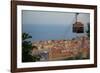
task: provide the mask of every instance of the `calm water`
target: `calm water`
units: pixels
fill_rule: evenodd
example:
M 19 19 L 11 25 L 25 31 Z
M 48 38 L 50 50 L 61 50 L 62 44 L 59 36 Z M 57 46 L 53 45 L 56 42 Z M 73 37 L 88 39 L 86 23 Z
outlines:
M 64 26 L 63 24 L 63 26 L 61 25 L 57 26 L 59 25 L 40 25 L 36 24 L 38 25 L 34 24 L 33 25 L 31 24 L 27 25 L 24 25 L 23 28 L 23 32 L 27 32 L 28 33 L 32 36 L 32 40 L 53 40 L 66 39 L 72 39 L 74 37 L 78 36 L 79 34 L 74 33 L 72 31 L 72 25 L 68 26 Z M 82 35 L 84 34 L 80 34 L 81 35 Z

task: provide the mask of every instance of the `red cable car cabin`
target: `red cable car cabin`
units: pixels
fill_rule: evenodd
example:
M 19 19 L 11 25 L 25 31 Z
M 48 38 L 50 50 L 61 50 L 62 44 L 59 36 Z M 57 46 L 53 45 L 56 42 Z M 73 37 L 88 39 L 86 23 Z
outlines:
M 75 22 L 73 25 L 73 32 L 76 33 L 84 33 L 84 25 L 80 22 Z

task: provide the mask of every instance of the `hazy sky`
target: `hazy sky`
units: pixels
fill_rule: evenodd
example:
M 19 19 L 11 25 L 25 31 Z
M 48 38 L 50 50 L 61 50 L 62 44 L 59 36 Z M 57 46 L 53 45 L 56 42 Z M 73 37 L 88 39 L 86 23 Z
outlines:
M 69 39 L 74 37 L 78 34 L 72 32 L 72 26 L 75 21 L 75 13 L 71 13 L 70 11 L 70 13 L 66 12 L 55 12 L 39 11 L 27 10 L 23 10 L 22 13 L 22 20 L 23 32 L 27 32 L 32 36 L 32 40 L 50 40 L 65 39 Z M 90 22 L 90 14 L 86 13 L 80 13 L 78 16 L 78 21 L 82 22 L 84 24 L 85 30 L 85 31 L 87 30 L 86 26 L 88 25 L 86 24 Z

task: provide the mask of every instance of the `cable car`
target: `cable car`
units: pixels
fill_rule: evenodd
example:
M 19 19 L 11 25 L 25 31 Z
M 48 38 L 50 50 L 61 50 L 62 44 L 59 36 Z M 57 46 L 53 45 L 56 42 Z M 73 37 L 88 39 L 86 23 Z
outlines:
M 77 21 L 77 17 L 79 14 L 80 13 L 76 13 L 76 21 L 73 25 L 73 32 L 76 33 L 84 33 L 84 24 L 80 22 Z

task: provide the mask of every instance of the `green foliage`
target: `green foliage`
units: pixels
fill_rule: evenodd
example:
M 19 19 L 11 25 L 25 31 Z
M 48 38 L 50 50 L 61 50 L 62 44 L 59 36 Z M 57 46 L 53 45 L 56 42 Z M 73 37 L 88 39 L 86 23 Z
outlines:
M 88 37 L 90 37 L 90 23 L 88 23 L 87 26 L 88 26 L 88 30 L 86 32 Z
M 33 48 L 39 49 L 35 46 L 32 46 L 31 40 L 30 42 L 29 39 L 33 37 L 31 36 L 27 33 L 22 33 L 22 62 L 33 62 L 40 61 L 40 56 L 39 55 L 35 55 L 33 56 L 30 54 Z
M 36 61 L 40 61 L 40 58 L 42 58 L 38 55 L 34 55 L 33 57 L 33 61 L 36 62 Z
M 32 45 L 31 41 L 28 41 L 26 40 L 33 37 L 31 36 L 27 33 L 22 33 L 22 62 L 32 62 L 33 60 L 33 59 L 32 55 L 29 54 L 32 49 Z
M 27 33 L 22 33 L 22 39 L 23 41 L 27 39 L 32 38 L 32 36 L 31 36 Z

